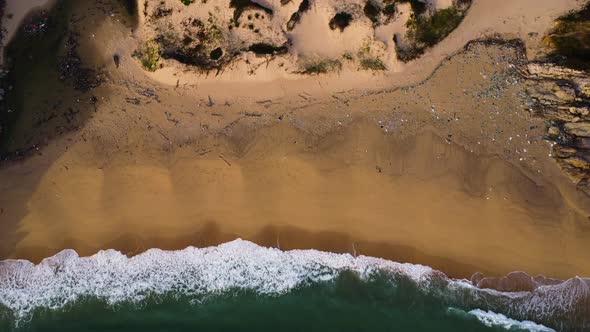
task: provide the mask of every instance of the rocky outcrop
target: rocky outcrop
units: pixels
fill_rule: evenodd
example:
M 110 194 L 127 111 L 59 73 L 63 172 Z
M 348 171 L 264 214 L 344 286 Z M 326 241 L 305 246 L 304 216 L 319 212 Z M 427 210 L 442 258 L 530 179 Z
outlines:
M 575 122 L 571 123 L 565 123 L 564 128 L 565 132 L 571 135 L 586 137 L 590 137 L 590 122 Z
M 578 184 L 578 189 L 590 195 L 590 75 L 586 72 L 563 67 L 549 63 L 529 63 L 526 68 L 527 84 L 527 91 L 532 100 L 531 110 L 546 119 L 549 125 L 547 138 L 553 142 L 553 155 L 557 160 L 562 169 Z

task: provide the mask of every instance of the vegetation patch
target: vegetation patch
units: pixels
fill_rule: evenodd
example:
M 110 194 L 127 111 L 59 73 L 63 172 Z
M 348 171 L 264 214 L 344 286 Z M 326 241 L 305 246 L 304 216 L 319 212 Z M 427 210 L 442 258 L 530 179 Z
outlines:
M 396 12 L 396 8 L 395 1 L 391 0 L 386 0 L 388 1 L 384 1 L 384 5 L 382 11 L 386 16 L 390 17 L 394 16 Z
M 414 14 L 415 15 L 421 15 L 425 13 L 427 9 L 427 3 L 420 0 L 387 0 L 384 2 L 391 3 L 396 3 L 394 2 L 401 3 L 409 3 L 411 7 Z
M 411 60 L 423 54 L 425 49 L 435 45 L 449 35 L 462 21 L 469 5 L 466 5 L 462 8 L 453 6 L 448 8 L 435 11 L 431 15 L 425 14 L 413 14 L 406 24 L 408 30 L 406 36 L 410 45 L 404 47 L 400 47 L 395 35 L 394 38 L 396 45 L 397 55 L 400 60 L 405 61 Z
M 300 20 L 302 15 L 310 9 L 311 7 L 309 0 L 303 0 L 300 4 L 297 12 L 293 13 L 290 19 L 287 23 L 287 30 L 290 31 L 295 27 Z
M 373 24 L 377 24 L 379 21 L 379 16 L 381 12 L 381 11 L 380 7 L 371 0 L 368 0 L 363 8 L 363 11 L 366 17 L 370 19 Z
M 373 45 L 370 40 L 365 41 L 363 48 L 362 46 L 357 53 L 357 57 L 359 61 L 360 68 L 364 70 L 386 70 L 387 68 L 386 66 L 379 56 L 379 52 L 375 51 L 371 46 Z
M 171 15 L 173 11 L 171 8 L 165 8 L 162 4 L 155 9 L 153 15 L 152 13 L 152 17 L 156 18 L 160 18 Z
M 385 65 L 381 59 L 377 57 L 370 57 L 366 58 L 362 58 L 360 61 L 360 67 L 365 70 L 374 70 L 379 71 L 386 70 L 386 66 Z
M 319 74 L 337 71 L 341 70 L 343 64 L 339 60 L 333 59 L 322 59 L 322 60 L 306 62 L 303 67 L 302 73 L 307 74 Z
M 554 59 L 561 64 L 572 68 L 586 71 L 590 70 L 590 1 L 581 10 L 572 12 L 557 19 L 554 27 L 545 38 L 546 43 L 555 50 L 551 55 Z
M 156 41 L 152 40 L 147 42 L 139 49 L 134 52 L 133 56 L 139 59 L 140 62 L 144 68 L 149 71 L 155 71 L 158 67 L 161 56 L 160 46 Z
M 429 17 L 420 15 L 415 15 L 407 22 L 408 32 L 408 37 L 417 42 L 429 46 L 433 46 L 451 33 L 461 22 L 463 18 L 463 12 L 459 11 L 456 7 L 450 7 L 445 9 L 439 10 Z
M 203 21 L 197 18 L 189 18 L 181 22 L 182 31 L 180 35 L 171 27 L 160 29 L 160 33 L 154 40 L 158 47 L 160 56 L 165 59 L 173 59 L 183 64 L 196 66 L 206 70 L 214 68 L 218 68 L 220 63 L 226 60 L 225 52 L 226 44 L 226 40 L 225 35 L 214 16 L 210 15 L 207 21 Z
M 251 45 L 248 49 L 248 50 L 257 54 L 270 55 L 279 54 L 283 54 L 288 52 L 288 49 L 286 45 L 278 46 L 273 45 L 266 43 L 256 43 Z
M 193 0 L 180 0 L 180 2 L 184 4 L 186 6 L 187 6 L 193 3 L 195 1 Z
M 349 26 L 351 21 L 352 21 L 352 16 L 350 13 L 344 12 L 338 12 L 329 22 L 329 28 L 333 30 L 338 29 L 342 32 L 345 28 Z

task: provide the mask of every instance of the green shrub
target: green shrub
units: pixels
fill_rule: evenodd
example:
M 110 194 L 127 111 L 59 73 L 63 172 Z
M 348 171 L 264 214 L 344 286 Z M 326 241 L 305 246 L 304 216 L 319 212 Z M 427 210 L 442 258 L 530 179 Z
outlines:
M 342 68 L 342 64 L 339 60 L 329 59 L 323 59 L 323 60 L 308 62 L 304 64 L 303 73 L 308 74 L 317 74 L 330 72 L 339 70 Z
M 588 2 L 581 10 L 569 13 L 557 19 L 555 26 L 544 39 L 554 50 L 552 55 L 563 57 L 563 64 L 576 69 L 590 70 L 590 2 Z
M 365 58 L 361 59 L 360 64 L 361 68 L 367 70 L 384 70 L 387 68 L 386 67 L 382 60 L 376 57 L 368 57 L 370 58 Z
M 451 33 L 461 22 L 463 18 L 463 12 L 454 7 L 450 7 L 445 9 L 439 10 L 430 16 L 417 15 L 413 15 L 407 23 L 408 31 L 407 37 L 414 42 L 422 43 L 427 46 L 433 46 Z
M 161 57 L 161 53 L 159 44 L 154 41 L 149 41 L 139 49 L 140 50 L 135 51 L 133 55 L 138 58 L 144 68 L 149 71 L 155 71 L 158 67 L 159 61 Z

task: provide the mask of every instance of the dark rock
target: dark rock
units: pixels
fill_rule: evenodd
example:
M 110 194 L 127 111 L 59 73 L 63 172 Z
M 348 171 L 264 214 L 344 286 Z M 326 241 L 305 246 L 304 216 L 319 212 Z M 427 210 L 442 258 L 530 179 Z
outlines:
M 579 138 L 575 138 L 572 145 L 579 149 L 585 149 L 590 150 L 590 138 L 586 138 L 578 137 Z
M 116 55 L 113 55 L 113 58 L 116 68 L 119 68 L 120 64 L 120 58 L 118 54 L 114 54 Z

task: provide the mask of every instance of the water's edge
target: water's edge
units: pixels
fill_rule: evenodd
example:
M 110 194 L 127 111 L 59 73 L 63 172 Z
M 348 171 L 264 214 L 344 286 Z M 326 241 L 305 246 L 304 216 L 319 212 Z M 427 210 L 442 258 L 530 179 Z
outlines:
M 371 257 L 306 250 L 282 251 L 278 249 L 262 247 L 248 241 L 236 240 L 218 246 L 206 248 L 188 248 L 176 251 L 154 249 L 130 258 L 115 250 L 106 250 L 89 257 L 80 257 L 74 250 L 65 250 L 37 265 L 25 260 L 0 260 L 0 327 L 9 325 L 17 329 L 28 324 L 48 312 L 72 311 L 74 307 L 91 299 L 107 307 L 126 305 L 141 307 L 151 303 L 161 303 L 173 299 L 206 307 L 210 298 L 240 297 L 246 294 L 280 302 L 282 298 L 315 294 L 308 289 L 330 289 L 352 278 L 361 295 L 369 292 L 374 304 L 373 288 L 383 303 L 399 303 L 392 307 L 397 310 L 406 303 L 410 306 L 421 303 L 423 308 L 447 308 L 447 314 L 454 317 L 465 316 L 475 317 L 484 326 L 526 330 L 580 330 L 590 328 L 590 279 L 577 278 L 541 285 L 530 291 L 508 292 L 477 288 L 470 281 L 452 279 L 440 272 L 425 266 L 394 262 Z M 327 296 L 342 295 L 342 290 Z

